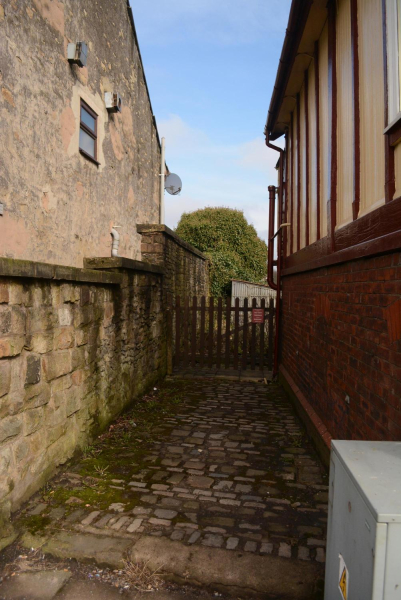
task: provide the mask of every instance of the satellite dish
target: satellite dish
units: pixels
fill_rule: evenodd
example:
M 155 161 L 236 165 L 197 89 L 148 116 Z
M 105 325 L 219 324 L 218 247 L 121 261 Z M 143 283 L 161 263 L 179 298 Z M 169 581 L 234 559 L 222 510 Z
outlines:
M 171 173 L 166 177 L 165 182 L 165 189 L 168 193 L 172 195 L 176 195 L 180 193 L 182 189 L 182 182 L 179 176 L 173 173 Z

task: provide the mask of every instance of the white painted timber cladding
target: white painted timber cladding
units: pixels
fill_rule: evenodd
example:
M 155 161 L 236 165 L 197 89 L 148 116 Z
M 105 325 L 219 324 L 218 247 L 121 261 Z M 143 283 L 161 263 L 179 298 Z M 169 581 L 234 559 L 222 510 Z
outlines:
M 399 80 L 400 76 L 399 71 L 399 33 L 398 29 L 399 19 L 398 11 L 399 11 L 400 1 L 386 0 L 387 30 L 387 51 L 388 73 L 388 96 L 389 106 L 388 123 L 391 123 L 397 116 L 399 111 L 401 110 L 400 105 Z
M 293 235 L 293 251 L 295 252 L 297 249 L 297 243 L 299 232 L 298 233 L 297 220 L 298 209 L 297 194 L 298 170 L 299 167 L 298 162 L 298 146 L 299 142 L 297 134 L 297 109 L 295 108 L 294 112 L 293 127 L 294 137 L 293 135 L 294 147 L 293 151 L 294 163 L 294 167 L 293 172 L 294 176 L 293 189 L 293 223 L 292 227 Z
M 329 185 L 328 176 L 328 147 L 329 149 L 328 106 L 328 26 L 326 22 L 319 41 L 319 92 L 320 114 L 320 195 L 321 238 L 327 236 L 327 203 L 329 195 L 328 190 Z
M 385 168 L 384 153 L 384 97 L 383 46 L 382 23 L 382 0 L 365 0 L 358 4 L 360 84 L 360 122 L 361 180 L 360 211 L 359 216 L 366 214 L 384 203 Z
M 304 85 L 299 95 L 300 103 L 300 168 L 301 172 L 300 191 L 300 248 L 304 248 L 306 245 L 306 151 L 307 153 L 306 144 L 306 134 L 305 111 L 305 87 Z
M 353 166 L 354 141 L 353 126 L 353 78 L 351 57 L 352 53 L 351 40 L 351 5 L 350 0 L 339 0 L 337 7 L 337 88 L 338 134 L 338 147 L 337 152 L 338 168 L 337 195 L 337 229 L 353 221 L 353 213 L 352 209 L 354 181 Z
M 309 81 L 308 94 L 309 122 L 309 204 L 310 208 L 309 213 L 309 243 L 311 244 L 317 240 L 317 172 L 318 168 L 317 159 L 316 130 L 316 106 L 315 83 L 315 66 L 313 60 L 309 68 L 308 77 Z

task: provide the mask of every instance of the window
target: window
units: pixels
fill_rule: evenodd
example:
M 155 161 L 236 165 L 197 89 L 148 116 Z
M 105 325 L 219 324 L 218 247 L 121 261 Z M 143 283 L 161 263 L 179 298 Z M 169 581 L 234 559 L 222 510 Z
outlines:
M 80 112 L 80 123 L 79 146 L 80 152 L 85 156 L 98 164 L 97 157 L 97 114 L 81 99 Z
M 387 37 L 387 58 L 388 80 L 388 124 L 390 124 L 401 116 L 401 95 L 400 91 L 401 73 L 401 0 L 386 0 L 386 15 Z

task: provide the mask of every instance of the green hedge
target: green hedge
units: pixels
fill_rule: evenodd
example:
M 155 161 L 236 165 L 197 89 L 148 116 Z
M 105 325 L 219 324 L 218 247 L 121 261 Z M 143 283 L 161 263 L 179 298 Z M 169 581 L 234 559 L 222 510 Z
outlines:
M 184 213 L 181 218 L 176 229 L 177 234 L 183 239 L 193 245 L 208 256 L 210 260 L 211 292 L 212 296 L 229 296 L 231 292 L 231 279 L 241 279 L 257 283 L 266 283 L 267 245 L 257 235 L 255 228 L 246 221 L 242 211 L 226 208 L 204 208 L 191 213 Z

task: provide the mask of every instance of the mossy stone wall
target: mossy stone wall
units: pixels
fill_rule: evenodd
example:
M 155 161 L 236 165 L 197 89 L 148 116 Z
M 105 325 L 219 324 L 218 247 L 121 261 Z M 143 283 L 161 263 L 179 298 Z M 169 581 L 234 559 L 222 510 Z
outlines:
M 130 403 L 166 373 L 166 338 L 165 315 L 162 304 L 162 272 L 126 269 L 110 272 L 67 269 L 59 280 L 24 276 L 34 264 L 15 260 L 13 277 L 0 275 L 0 518 L 3 522 L 0 538 L 8 533 L 5 518 L 45 482 L 59 466 L 85 445 Z M 73 278 L 74 274 L 87 281 L 64 281 L 62 277 Z

